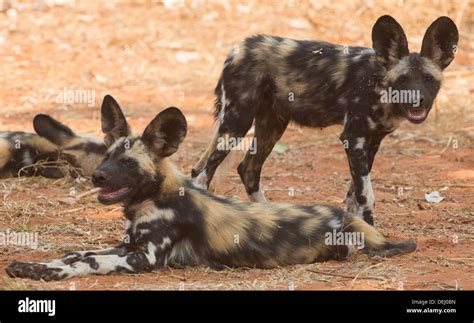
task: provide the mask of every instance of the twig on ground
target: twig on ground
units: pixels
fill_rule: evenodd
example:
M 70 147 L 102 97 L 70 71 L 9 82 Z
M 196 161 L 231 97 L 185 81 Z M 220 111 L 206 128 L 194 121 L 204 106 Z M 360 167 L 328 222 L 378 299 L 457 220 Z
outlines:
M 352 279 L 360 279 L 373 280 L 384 281 L 388 280 L 386 278 L 370 276 L 364 276 L 362 277 L 345 275 L 337 274 L 322 272 L 317 270 L 311 269 L 307 269 L 307 271 L 308 271 L 319 274 L 325 275 L 338 277 Z

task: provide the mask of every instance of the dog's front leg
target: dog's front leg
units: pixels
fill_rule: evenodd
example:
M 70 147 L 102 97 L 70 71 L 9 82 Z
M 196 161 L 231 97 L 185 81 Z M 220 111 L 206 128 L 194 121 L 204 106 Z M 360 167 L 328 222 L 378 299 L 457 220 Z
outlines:
M 62 258 L 54 260 L 44 263 L 49 265 L 58 266 L 69 265 L 84 258 L 88 256 L 97 255 L 122 255 L 126 253 L 125 244 L 120 244 L 120 245 L 104 249 L 77 251 L 70 252 L 65 254 Z
M 364 218 L 366 222 L 373 225 L 373 216 L 372 212 L 374 207 L 375 201 L 370 178 L 369 155 L 375 155 L 375 153 L 369 153 L 368 136 L 352 132 L 350 132 L 345 129 L 340 138 L 343 143 L 348 159 L 351 173 L 352 181 L 351 185 L 345 199 L 346 207 L 347 211 Z
M 168 250 L 164 250 L 150 241 L 143 251 L 137 251 L 128 253 L 123 255 L 117 254 L 100 254 L 88 255 L 67 265 L 60 265 L 54 262 L 46 263 L 33 263 L 13 262 L 7 267 L 6 272 L 10 277 L 27 278 L 38 280 L 42 279 L 46 281 L 67 279 L 76 276 L 80 276 L 92 274 L 104 275 L 114 273 L 133 273 L 148 272 L 156 268 L 162 268 L 166 262 Z

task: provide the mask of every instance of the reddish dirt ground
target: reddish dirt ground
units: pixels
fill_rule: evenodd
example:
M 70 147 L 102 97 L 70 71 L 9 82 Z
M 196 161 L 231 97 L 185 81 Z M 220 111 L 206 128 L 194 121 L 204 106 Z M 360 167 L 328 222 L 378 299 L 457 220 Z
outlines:
M 462 8 L 461 2 L 435 2 L 428 7 L 422 2 L 410 2 L 403 6 L 382 1 L 369 7 L 361 1 L 338 2 L 324 1 L 264 2 L 257 1 L 241 2 L 186 1 L 184 5 L 127 1 L 111 2 L 76 1 L 73 6 L 67 3 L 48 6 L 39 1 L 26 2 L 21 6 L 13 4 L 0 12 L 0 130 L 32 130 L 31 119 L 37 113 L 49 113 L 79 132 L 100 135 L 99 107 L 103 94 L 110 93 L 121 102 L 134 130 L 139 133 L 159 110 L 172 105 L 181 107 L 189 122 L 188 136 L 173 160 L 186 175 L 210 140 L 212 131 L 213 90 L 227 52 L 239 41 L 252 34 L 263 33 L 300 38 L 316 38 L 338 43 L 370 46 L 370 29 L 377 16 L 390 13 L 404 25 L 412 51 L 418 51 L 424 32 L 431 21 L 443 14 L 456 18 L 461 33 L 459 54 L 445 73 L 446 80 L 427 122 L 417 126 L 406 123 L 385 139 L 375 161 L 372 177 L 376 201 L 376 226 L 390 239 L 415 238 L 418 243 L 418 251 L 408 255 L 391 258 L 371 258 L 362 254 L 346 262 L 329 262 L 265 270 L 241 268 L 216 271 L 203 267 L 171 269 L 147 274 L 120 276 L 91 276 L 50 283 L 8 278 L 0 269 L 0 289 L 312 289 L 336 290 L 359 289 L 474 289 L 474 111 L 472 103 L 473 85 L 473 7 Z M 39 249 L 14 246 L 0 246 L 0 268 L 5 268 L 12 260 L 41 261 L 60 256 L 64 251 L 102 248 L 118 242 L 122 237 L 124 223 L 119 206 L 102 206 L 91 195 L 71 206 L 57 200 L 66 197 L 72 187 L 79 193 L 91 189 L 90 183 L 71 179 L 17 178 L 0 181 L 0 230 L 39 232 Z M 263 169 L 262 183 L 269 200 L 306 204 L 319 203 L 343 206 L 342 201 L 350 177 L 344 151 L 338 139 L 340 128 L 336 126 L 321 130 L 290 126 L 279 143 L 289 146 L 284 153 L 272 152 Z M 247 199 L 233 164 L 221 171 L 212 188 L 217 193 Z M 92 108 L 84 102 L 60 103 L 55 99 L 64 90 L 91 90 L 96 96 Z M 425 202 L 425 194 L 437 190 L 446 198 L 438 204 Z M 241 156 L 237 154 L 233 158 L 236 163 Z

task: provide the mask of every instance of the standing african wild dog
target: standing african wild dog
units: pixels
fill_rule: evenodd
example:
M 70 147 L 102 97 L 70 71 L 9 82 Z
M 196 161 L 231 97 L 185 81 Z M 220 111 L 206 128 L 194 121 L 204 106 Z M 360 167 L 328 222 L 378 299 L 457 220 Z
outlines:
M 248 152 L 238 167 L 238 172 L 251 200 L 263 202 L 265 198 L 259 184 L 262 165 L 291 121 L 303 126 L 322 127 L 337 124 L 343 124 L 343 131 L 340 137 L 346 150 L 352 178 L 351 184 L 345 200 L 347 209 L 373 224 L 372 212 L 375 201 L 371 184 L 370 175 L 375 155 L 383 138 L 395 130 L 404 119 L 416 124 L 426 119 L 442 82 L 442 71 L 453 61 L 458 39 L 458 29 L 449 17 L 441 17 L 432 23 L 424 36 L 420 53 L 409 53 L 407 39 L 401 26 L 391 16 L 381 16 L 372 29 L 373 48 L 341 46 L 319 41 L 304 41 L 261 35 L 248 38 L 228 56 L 216 88 L 216 114 L 218 129 L 211 143 L 192 171 L 193 182 L 207 189 L 216 170 L 230 150 L 219 148 L 218 142 L 244 137 L 255 119 L 255 153 Z M 414 95 L 408 102 L 395 97 L 384 100 L 387 94 Z
M 195 186 L 175 169 L 167 158 L 176 152 L 187 131 L 186 119 L 177 108 L 168 108 L 157 115 L 146 128 L 141 136 L 132 136 L 120 107 L 112 97 L 106 95 L 102 107 L 102 128 L 109 146 L 107 156 L 93 174 L 93 183 L 102 188 L 97 198 L 104 204 L 124 203 L 124 215 L 127 219 L 126 240 L 119 246 L 103 250 L 73 252 L 60 259 L 44 263 L 29 263 L 13 262 L 6 270 L 9 276 L 49 280 L 66 279 L 77 275 L 145 272 L 163 268 L 169 263 L 184 265 L 207 265 L 215 268 L 232 267 L 252 267 L 269 268 L 291 264 L 308 263 L 330 259 L 342 259 L 355 250 L 355 246 L 348 240 L 337 245 L 326 242 L 327 234 L 342 235 L 362 234 L 363 240 L 363 250 L 369 254 L 389 256 L 411 252 L 417 247 L 414 241 L 389 242 L 375 229 L 360 218 L 346 213 L 341 209 L 322 205 L 302 206 L 287 204 L 267 204 L 243 202 L 237 199 L 215 196 Z
M 21 132 L 0 132 L 0 179 L 15 176 L 28 176 L 37 175 L 54 178 L 66 176 L 65 169 L 70 170 L 71 175 L 91 176 L 93 172 L 105 155 L 106 147 L 102 139 L 97 137 L 76 134 L 68 127 L 48 115 L 37 114 L 32 123 L 37 134 Z M 63 167 L 65 162 L 70 167 Z

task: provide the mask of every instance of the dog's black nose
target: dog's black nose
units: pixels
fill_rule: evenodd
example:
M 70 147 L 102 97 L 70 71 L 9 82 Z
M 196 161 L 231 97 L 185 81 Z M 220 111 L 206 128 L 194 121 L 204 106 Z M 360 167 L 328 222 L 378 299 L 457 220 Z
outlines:
M 100 170 L 95 170 L 92 176 L 92 181 L 94 185 L 99 185 L 105 183 L 108 178 L 107 174 L 104 171 Z

